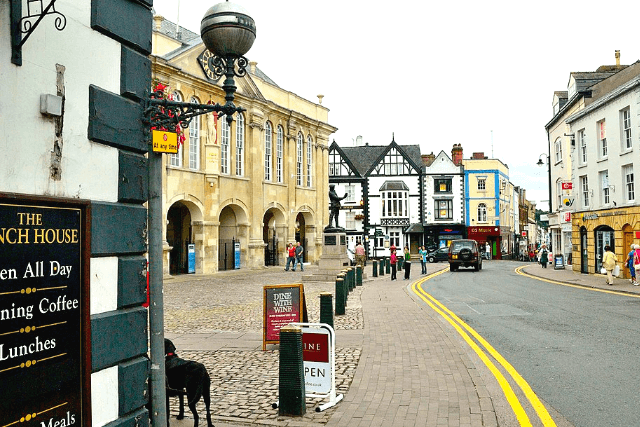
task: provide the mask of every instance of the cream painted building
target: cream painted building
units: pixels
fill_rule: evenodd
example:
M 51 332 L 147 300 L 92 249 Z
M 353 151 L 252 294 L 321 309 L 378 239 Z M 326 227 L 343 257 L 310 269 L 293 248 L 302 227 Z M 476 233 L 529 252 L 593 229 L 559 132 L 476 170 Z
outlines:
M 486 158 L 483 153 L 473 153 L 472 159 L 462 159 L 465 177 L 465 207 L 468 238 L 477 240 L 481 245 L 490 245 L 492 259 L 500 259 L 504 256 L 512 253 L 515 227 L 513 212 L 513 185 L 509 180 L 509 168 L 499 160 Z
M 328 109 L 321 104 L 322 96 L 318 95 L 318 102 L 311 102 L 281 88 L 261 71 L 255 62 L 250 62 L 245 76 L 235 78 L 237 88 L 235 104 L 248 110 L 236 116 L 230 127 L 225 120 L 209 114 L 194 118 L 185 133 L 186 139 L 178 154 L 163 156 L 163 210 L 166 220 L 164 273 L 169 274 L 185 273 L 195 264 L 195 273 L 212 273 L 220 270 L 238 268 L 238 261 L 234 256 L 239 245 L 239 268 L 283 264 L 286 244 L 298 240 L 305 246 L 305 262 L 316 262 L 321 254 L 323 227 L 328 224 L 328 143 L 330 135 L 338 129 L 328 123 Z M 153 31 L 152 78 L 166 85 L 176 100 L 206 104 L 210 102 L 224 104 L 223 79 L 216 79 L 208 66 L 206 49 L 198 35 L 182 28 L 176 33 L 176 25 L 156 15 Z

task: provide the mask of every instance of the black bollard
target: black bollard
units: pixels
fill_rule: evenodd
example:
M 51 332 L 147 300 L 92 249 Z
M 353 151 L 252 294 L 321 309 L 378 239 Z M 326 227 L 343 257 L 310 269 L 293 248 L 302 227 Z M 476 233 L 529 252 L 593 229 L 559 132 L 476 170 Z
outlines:
M 349 285 L 349 290 L 350 292 L 354 290 L 355 288 L 355 270 L 354 268 L 350 268 L 348 269 Z
M 386 274 L 390 274 L 390 258 L 386 258 L 385 261 Z
M 378 277 L 378 264 L 377 260 L 372 260 L 372 267 L 373 265 L 372 273 L 372 277 Z
M 379 267 L 379 274 L 380 276 L 384 276 L 384 272 L 385 258 L 383 258 L 380 260 Z
M 299 326 L 288 325 L 280 328 L 280 348 L 279 371 L 279 416 L 303 416 L 306 412 L 304 367 L 303 362 L 302 330 Z
M 346 303 L 346 297 L 343 284 L 344 279 L 337 276 L 335 286 L 336 299 L 335 314 L 338 315 L 344 315 L 346 311 L 345 309 Z
M 363 270 L 362 266 L 357 266 L 356 269 L 356 286 L 362 286 L 363 283 L 362 278 L 363 274 Z
M 397 262 L 397 269 L 398 271 L 402 271 L 403 263 L 404 259 L 402 257 L 398 257 Z
M 333 328 L 334 325 L 333 320 L 333 295 L 329 292 L 322 292 L 320 295 L 320 323 L 328 324 Z
M 343 271 L 337 276 L 342 279 L 342 290 L 345 297 L 345 307 L 347 304 L 349 294 L 348 285 L 348 280 L 347 276 L 346 271 Z

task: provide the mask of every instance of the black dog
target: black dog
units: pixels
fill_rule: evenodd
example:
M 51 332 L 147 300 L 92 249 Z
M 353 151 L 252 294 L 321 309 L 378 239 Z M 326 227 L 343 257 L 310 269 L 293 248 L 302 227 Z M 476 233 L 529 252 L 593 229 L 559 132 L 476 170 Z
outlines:
M 176 347 L 169 339 L 165 339 L 165 369 L 167 384 L 167 414 L 169 410 L 169 396 L 179 396 L 179 412 L 177 419 L 184 419 L 184 397 L 186 393 L 188 406 L 192 413 L 194 418 L 194 427 L 197 427 L 199 419 L 196 409 L 196 405 L 202 396 L 205 405 L 207 422 L 208 427 L 214 427 L 211 420 L 210 407 L 210 377 L 204 365 L 198 362 L 181 359 L 176 354 Z M 169 416 L 166 417 L 168 422 Z

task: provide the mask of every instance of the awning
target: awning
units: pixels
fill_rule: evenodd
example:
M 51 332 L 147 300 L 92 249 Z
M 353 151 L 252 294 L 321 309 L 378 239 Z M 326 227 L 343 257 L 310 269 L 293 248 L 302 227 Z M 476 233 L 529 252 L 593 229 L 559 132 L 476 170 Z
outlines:
M 405 232 L 405 234 L 414 233 L 424 233 L 424 228 L 422 224 L 418 223 L 413 223 L 415 224 L 410 224 L 410 225 Z

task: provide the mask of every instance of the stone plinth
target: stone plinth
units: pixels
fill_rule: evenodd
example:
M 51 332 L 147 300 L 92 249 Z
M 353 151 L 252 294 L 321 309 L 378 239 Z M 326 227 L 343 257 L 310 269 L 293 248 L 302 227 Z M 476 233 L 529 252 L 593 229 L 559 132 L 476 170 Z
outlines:
M 342 231 L 333 231 L 329 232 L 325 231 L 323 235 L 323 248 L 322 255 L 319 260 L 319 268 L 317 272 L 311 275 L 303 276 L 303 281 L 334 281 L 338 273 L 344 268 L 348 267 L 350 263 L 347 253 L 347 244 L 346 233 Z

